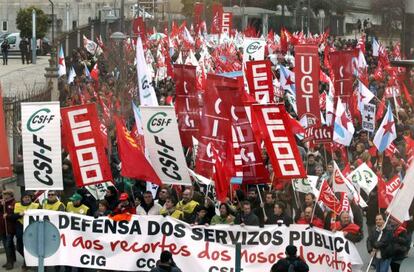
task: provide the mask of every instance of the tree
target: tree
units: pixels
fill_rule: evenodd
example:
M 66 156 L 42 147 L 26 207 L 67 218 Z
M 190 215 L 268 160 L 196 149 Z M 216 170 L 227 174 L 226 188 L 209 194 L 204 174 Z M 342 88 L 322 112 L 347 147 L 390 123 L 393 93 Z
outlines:
M 19 29 L 21 33 L 20 32 L 21 37 L 32 38 L 32 11 L 35 10 L 36 12 L 36 38 L 40 39 L 44 38 L 47 32 L 48 26 L 50 22 L 48 16 L 40 9 L 33 6 L 24 9 L 20 9 L 17 14 L 16 21 L 17 29 Z

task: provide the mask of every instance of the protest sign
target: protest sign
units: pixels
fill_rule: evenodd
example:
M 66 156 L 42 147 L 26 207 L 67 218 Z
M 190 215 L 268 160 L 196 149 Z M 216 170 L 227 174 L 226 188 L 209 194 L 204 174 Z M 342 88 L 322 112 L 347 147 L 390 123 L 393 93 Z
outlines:
M 308 125 L 309 126 L 320 124 L 319 90 L 320 67 L 319 63 L 318 46 L 314 45 L 295 45 L 295 75 L 296 97 L 297 107 L 299 119 L 300 120 L 306 116 Z
M 105 151 L 104 146 L 100 132 L 100 122 L 95 104 L 86 104 L 61 109 L 62 119 L 62 127 L 66 142 L 66 147 L 71 159 L 75 180 L 78 187 L 95 184 L 103 182 L 112 181 L 112 174 Z
M 130 221 L 116 221 L 103 217 L 96 219 L 88 216 L 43 210 L 29 210 L 25 215 L 25 227 L 35 220 L 48 220 L 57 227 L 60 233 L 61 243 L 59 248 L 55 254 L 45 259 L 45 266 L 54 266 L 58 265 L 97 269 L 105 269 L 121 271 L 148 271 L 154 267 L 162 251 L 169 250 L 173 255 L 174 262 L 184 271 L 234 271 L 235 259 L 235 243 L 241 243 L 241 265 L 246 272 L 258 272 L 269 271 L 270 267 L 278 260 L 285 257 L 285 249 L 288 244 L 295 244 L 298 248 L 298 255 L 302 257 L 310 267 L 310 271 L 354 271 L 352 265 L 362 265 L 362 261 L 354 244 L 344 238 L 342 232 L 333 233 L 317 228 L 311 228 L 307 225 L 274 226 L 258 227 L 244 227 L 227 225 L 207 226 L 200 226 L 194 227 L 170 217 L 156 216 L 133 216 Z M 37 266 L 37 258 L 25 250 L 25 259 L 28 266 Z
M 376 131 L 375 130 L 375 122 L 376 122 L 375 118 L 376 110 L 376 106 L 372 104 L 363 104 L 363 111 L 361 112 L 362 118 L 362 128 L 367 131 L 372 132 Z
M 60 113 L 60 107 L 59 102 L 35 102 L 31 103 L 21 103 L 22 129 L 23 159 L 25 186 L 26 190 L 63 190 L 62 167 L 61 142 Z
M 158 176 L 164 184 L 168 184 L 191 185 L 191 181 L 187 169 L 186 161 L 184 155 L 179 135 L 178 126 L 176 120 L 175 111 L 173 107 L 166 106 L 148 107 L 144 107 L 140 107 L 142 115 L 145 142 L 149 152 L 151 162 L 154 169 Z

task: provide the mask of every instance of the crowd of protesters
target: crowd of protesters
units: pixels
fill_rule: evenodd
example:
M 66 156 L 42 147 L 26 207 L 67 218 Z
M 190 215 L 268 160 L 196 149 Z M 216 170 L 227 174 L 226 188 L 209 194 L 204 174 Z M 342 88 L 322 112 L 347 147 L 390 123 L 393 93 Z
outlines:
M 377 271 L 388 271 L 389 266 L 394 271 L 398 271 L 399 264 L 406 256 L 411 246 L 411 238 L 414 227 L 412 216 L 402 225 L 390 221 L 383 230 L 386 219 L 383 209 L 379 209 L 377 190 L 373 190 L 369 196 L 361 192 L 369 207 L 362 209 L 351 200 L 351 211 L 337 215 L 325 207 L 320 206 L 312 193 L 307 194 L 295 192 L 290 182 L 278 182 L 278 186 L 261 185 L 252 187 L 244 186 L 233 190 L 225 202 L 217 204 L 213 192 L 210 188 L 193 181 L 193 186 L 160 186 L 156 193 L 147 190 L 146 181 L 125 178 L 120 175 L 121 162 L 118 156 L 114 128 L 110 120 L 111 115 L 116 113 L 124 115 L 129 130 L 135 124 L 129 101 L 136 96 L 136 72 L 133 61 L 126 57 L 123 66 L 110 61 L 109 45 L 99 57 L 90 54 L 85 48 L 77 48 L 66 60 L 67 67 L 73 67 L 77 76 L 69 85 L 65 76 L 59 82 L 61 107 L 89 102 L 97 103 L 102 120 L 107 121 L 109 143 L 108 150 L 114 182 L 113 186 L 108 187 L 104 199 L 97 201 L 86 188 L 76 188 L 72 172 L 70 158 L 63 152 L 63 173 L 64 191 L 47 191 L 44 201 L 39 201 L 33 192 L 24 192 L 23 168 L 15 166 L 15 171 L 22 184 L 21 200 L 15 199 L 13 191 L 3 190 L 0 211 L 0 232 L 8 261 L 3 267 L 7 270 L 12 269 L 16 260 L 16 251 L 23 256 L 23 214 L 30 209 L 42 209 L 68 212 L 98 217 L 122 214 L 153 215 L 169 216 L 193 225 L 213 225 L 222 224 L 248 226 L 263 226 L 271 224 L 304 224 L 333 231 L 341 231 L 347 239 L 355 243 L 362 242 L 364 228 L 368 230 L 367 249 L 374 258 Z M 356 130 L 351 146 L 345 149 L 337 149 L 333 152 L 322 144 L 311 147 L 298 140 L 298 145 L 308 175 L 318 176 L 318 189 L 324 179 L 332 186 L 333 159 L 341 169 L 345 168 L 344 152 L 346 153 L 350 169 L 354 169 L 364 162 L 377 173 L 382 173 L 383 179 L 387 180 L 396 175 L 404 177 L 407 166 L 407 145 L 405 137 L 412 137 L 414 130 L 414 112 L 407 100 L 401 99 L 401 105 L 398 110 L 397 138 L 394 143 L 399 152 L 389 156 L 379 156 L 373 148 L 372 136 L 362 129 L 356 117 L 354 123 Z M 379 79 L 374 74 L 379 59 L 372 56 L 372 47 L 370 41 L 366 41 L 366 58 L 368 65 L 369 89 L 381 100 L 390 79 L 388 75 Z M 170 104 L 174 103 L 175 87 L 174 81 L 170 76 L 153 82 L 160 105 Z M 338 49 L 356 48 L 358 40 L 347 40 L 330 37 L 328 41 L 331 46 Z M 278 60 L 272 60 L 275 79 L 279 77 L 278 64 L 292 68 L 294 63 L 286 55 L 276 53 Z M 410 92 L 414 89 L 414 73 L 407 72 L 406 83 Z M 95 69 L 99 70 L 99 80 L 88 77 L 85 69 Z M 320 83 L 320 92 L 328 91 L 328 84 Z M 323 49 L 321 55 L 321 69 L 329 73 L 323 62 Z M 194 167 L 191 154 L 187 157 L 189 166 Z M 291 106 L 286 101 L 286 108 L 294 116 Z M 264 160 L 271 169 L 268 157 L 264 152 Z M 394 49 L 391 44 L 386 50 L 391 55 Z M 293 47 L 290 47 L 290 56 L 294 55 Z M 155 56 L 156 46 L 152 46 L 152 51 Z M 105 113 L 105 107 L 109 108 L 110 114 Z M 173 62 L 177 57 L 177 52 L 172 57 Z M 155 62 L 152 68 L 157 69 Z M 13 243 L 16 236 L 16 247 Z

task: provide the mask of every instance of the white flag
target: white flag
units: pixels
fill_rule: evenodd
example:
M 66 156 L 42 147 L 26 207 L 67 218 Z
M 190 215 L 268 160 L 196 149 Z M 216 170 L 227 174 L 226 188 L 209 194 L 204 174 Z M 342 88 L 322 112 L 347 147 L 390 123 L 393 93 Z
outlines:
M 136 60 L 137 70 L 139 93 L 140 101 L 140 105 L 145 106 L 158 106 L 158 101 L 153 87 L 151 83 L 151 76 L 145 61 L 144 52 L 142 44 L 142 41 L 140 37 L 137 38 L 136 53 Z
M 63 48 L 61 45 L 58 58 L 58 74 L 60 78 L 62 75 L 66 75 L 66 71 L 65 58 L 63 50 Z
M 378 182 L 378 178 L 375 173 L 371 170 L 366 163 L 363 163 L 346 177 L 354 183 L 358 184 L 360 188 L 366 192 L 368 196 L 373 189 L 374 189 Z
M 347 113 L 345 108 L 341 101 L 342 100 L 338 97 L 335 120 L 334 122 L 334 126 L 333 141 L 334 141 L 343 145 L 348 146 L 349 146 L 352 140 L 355 129 L 353 125 L 352 120 L 350 116 L 351 115 Z
M 363 110 L 363 105 L 365 104 L 369 104 L 370 101 L 375 97 L 373 93 L 360 81 L 358 81 L 358 108 L 361 113 Z
M 373 38 L 372 47 L 373 51 L 372 55 L 378 57 L 379 55 L 380 46 L 378 42 L 375 38 Z
M 68 80 L 68 84 L 72 83 L 74 80 L 76 76 L 76 73 L 73 67 L 74 66 L 72 66 L 69 71 Z
M 387 212 L 395 219 L 402 223 L 406 220 L 406 216 L 409 208 L 413 200 L 414 196 L 414 164 L 411 164 L 409 168 L 406 173 L 406 175 L 403 180 L 401 188 L 387 209 Z

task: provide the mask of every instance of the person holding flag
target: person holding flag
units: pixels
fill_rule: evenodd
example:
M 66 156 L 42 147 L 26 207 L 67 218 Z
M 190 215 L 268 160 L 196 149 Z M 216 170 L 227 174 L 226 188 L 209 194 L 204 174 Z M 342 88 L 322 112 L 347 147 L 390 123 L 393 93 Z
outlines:
M 389 227 L 385 226 L 386 220 L 384 214 L 377 214 L 375 221 L 376 227 L 374 232 L 368 237 L 367 242 L 367 249 L 368 251 L 374 259 L 374 263 L 376 272 L 388 272 L 390 267 L 391 260 L 392 254 L 392 232 Z

